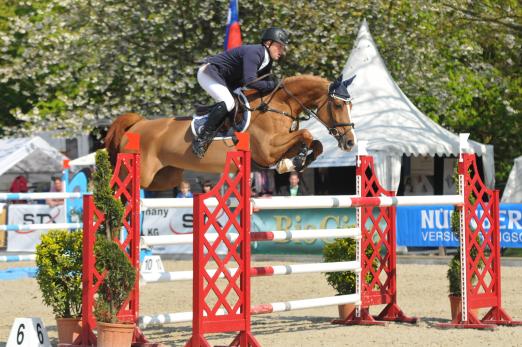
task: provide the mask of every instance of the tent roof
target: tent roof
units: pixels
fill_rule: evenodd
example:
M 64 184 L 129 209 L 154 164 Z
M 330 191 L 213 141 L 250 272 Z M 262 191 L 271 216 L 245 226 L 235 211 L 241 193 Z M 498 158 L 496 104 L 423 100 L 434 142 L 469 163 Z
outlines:
M 367 152 L 383 151 L 393 155 L 457 155 L 459 151 L 459 136 L 445 129 L 424 115 L 408 98 L 394 81 L 390 75 L 371 35 L 365 20 L 361 26 L 353 49 L 343 70 L 344 80 L 356 74 L 355 79 L 349 88 L 353 100 L 352 118 L 354 122 L 357 139 L 367 141 Z M 337 142 L 318 121 L 313 120 L 313 124 L 308 126 L 315 138 L 320 138 L 323 145 L 324 152 L 310 167 L 353 165 L 355 152 L 342 152 L 337 146 Z M 486 146 L 470 141 L 470 146 L 475 153 L 481 155 L 486 152 Z
M 69 164 L 71 166 L 86 166 L 95 165 L 95 159 L 96 151 L 91 153 L 83 156 L 70 161 Z
M 505 187 L 503 194 L 501 199 L 502 203 L 522 203 L 522 155 L 514 160 L 514 164 Z
M 61 171 L 63 166 L 63 160 L 68 158 L 40 137 L 34 137 L 32 138 L 18 138 L 0 139 L 0 175 L 7 173 L 19 174 L 38 173 L 56 173 Z

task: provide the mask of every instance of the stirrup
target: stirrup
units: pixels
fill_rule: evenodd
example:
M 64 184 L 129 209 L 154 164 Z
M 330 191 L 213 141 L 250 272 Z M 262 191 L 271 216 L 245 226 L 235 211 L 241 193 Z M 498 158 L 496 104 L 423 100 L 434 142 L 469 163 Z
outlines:
M 207 137 L 204 129 L 203 131 L 199 136 L 195 137 L 194 138 L 192 142 L 192 152 L 200 159 L 202 159 L 207 151 L 209 146 L 213 140 L 215 135 L 215 132 L 211 132 Z

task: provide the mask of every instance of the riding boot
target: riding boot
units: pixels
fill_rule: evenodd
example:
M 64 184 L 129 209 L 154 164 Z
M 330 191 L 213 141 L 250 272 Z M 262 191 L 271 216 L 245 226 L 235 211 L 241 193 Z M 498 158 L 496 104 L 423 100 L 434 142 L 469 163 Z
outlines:
M 226 106 L 225 102 L 222 101 L 214 105 L 209 113 L 207 122 L 204 124 L 202 129 L 198 136 L 193 139 L 192 146 L 192 151 L 200 160 L 204 155 L 222 123 L 228 112 Z

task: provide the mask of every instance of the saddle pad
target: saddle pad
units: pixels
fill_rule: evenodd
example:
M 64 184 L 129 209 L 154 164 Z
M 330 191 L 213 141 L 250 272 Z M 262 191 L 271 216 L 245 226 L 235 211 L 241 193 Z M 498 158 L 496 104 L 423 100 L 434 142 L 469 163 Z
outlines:
M 241 121 L 239 124 L 235 124 L 231 127 L 225 132 L 219 130 L 213 140 L 218 140 L 229 139 L 233 137 L 234 132 L 242 132 L 246 131 L 250 123 L 251 113 L 248 109 L 250 106 L 248 101 L 246 97 L 241 90 L 241 88 L 237 88 L 234 92 L 239 98 L 241 98 L 242 102 L 246 107 Z M 203 126 L 206 122 L 208 118 L 208 114 L 201 116 L 194 115 L 191 124 L 191 129 L 194 136 L 198 136 L 201 131 Z

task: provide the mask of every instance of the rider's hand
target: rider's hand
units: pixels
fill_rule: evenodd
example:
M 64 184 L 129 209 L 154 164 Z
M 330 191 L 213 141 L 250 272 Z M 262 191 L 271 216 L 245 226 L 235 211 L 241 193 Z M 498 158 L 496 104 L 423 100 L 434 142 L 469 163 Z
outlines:
M 273 75 L 272 74 L 269 78 L 269 79 L 273 84 L 272 89 L 276 88 L 279 84 L 279 81 L 277 77 Z

